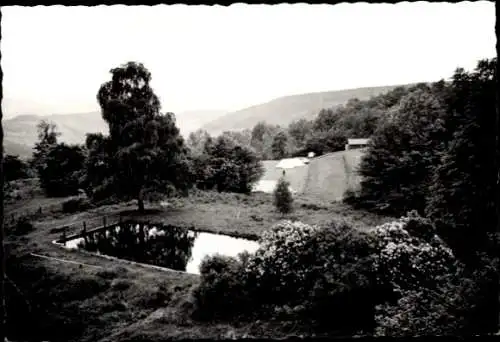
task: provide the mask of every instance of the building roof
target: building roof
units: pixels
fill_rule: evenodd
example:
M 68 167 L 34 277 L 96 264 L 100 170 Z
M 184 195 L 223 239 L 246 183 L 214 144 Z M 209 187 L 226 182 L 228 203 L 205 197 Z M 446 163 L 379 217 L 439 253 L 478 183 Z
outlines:
M 351 145 L 367 145 L 369 143 L 370 139 L 348 139 L 348 144 Z

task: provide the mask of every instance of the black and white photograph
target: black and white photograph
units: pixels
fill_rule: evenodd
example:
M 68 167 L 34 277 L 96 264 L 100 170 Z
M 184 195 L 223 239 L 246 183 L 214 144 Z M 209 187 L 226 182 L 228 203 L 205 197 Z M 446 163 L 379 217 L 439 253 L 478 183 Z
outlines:
M 499 222 L 500 176 L 500 126 L 497 60 L 498 3 L 494 2 L 400 2 L 396 3 L 266 4 L 190 5 L 186 4 L 67 6 L 62 5 L 0 6 L 1 97 L 0 162 L 0 340 L 7 342 L 149 342 L 195 340 L 415 337 L 450 336 L 500 336 Z

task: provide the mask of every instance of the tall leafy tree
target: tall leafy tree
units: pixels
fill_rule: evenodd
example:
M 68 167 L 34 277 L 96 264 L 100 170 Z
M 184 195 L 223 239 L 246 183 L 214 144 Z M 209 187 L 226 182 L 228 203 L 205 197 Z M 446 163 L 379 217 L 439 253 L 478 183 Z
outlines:
M 241 144 L 226 134 L 222 134 L 215 139 L 210 138 L 205 142 L 204 153 L 194 159 L 195 170 L 198 187 L 204 189 L 216 189 L 219 191 L 226 191 L 244 193 L 250 193 L 253 184 L 261 177 L 263 171 L 262 164 L 252 149 Z
M 45 120 L 41 120 L 37 125 L 38 141 L 35 143 L 33 157 L 31 161 L 32 166 L 39 174 L 44 169 L 45 165 L 46 158 L 48 154 L 53 147 L 57 145 L 58 137 L 62 134 L 57 131 L 57 126 L 53 123 L 49 122 Z
M 372 143 L 362 161 L 359 172 L 363 178 L 361 185 L 361 202 L 373 209 L 397 215 L 402 215 L 411 210 L 424 211 L 426 203 L 427 190 L 431 181 L 432 169 L 439 161 L 439 152 L 442 147 L 442 139 L 444 131 L 444 123 L 445 109 L 441 101 L 430 92 L 420 89 L 416 89 L 401 100 L 399 108 L 393 120 L 387 122 L 377 130 L 372 139 Z
M 3 165 L 4 177 L 5 181 L 10 181 L 19 179 L 28 178 L 28 165 L 16 155 L 5 155 L 4 158 Z
M 87 135 L 85 144 L 87 152 L 87 157 L 85 162 L 86 176 L 84 186 L 89 194 L 97 201 L 108 199 L 116 198 L 113 188 L 113 182 L 114 174 L 112 156 L 113 158 L 113 152 L 110 138 L 109 136 L 105 136 L 101 133 L 91 133 Z
M 427 214 L 441 224 L 449 240 L 457 249 L 469 254 L 473 251 L 483 249 L 487 240 L 487 234 L 495 231 L 496 214 L 495 209 L 495 187 L 497 174 L 494 164 L 494 157 L 496 153 L 495 128 L 495 88 L 496 59 L 480 61 L 473 73 L 467 73 L 462 69 L 457 69 L 452 82 L 452 94 L 448 97 L 449 109 L 445 125 L 447 129 L 445 149 L 440 163 L 435 171 L 427 209 Z
M 226 131 L 221 134 L 221 136 L 224 136 L 235 141 L 238 145 L 243 146 L 251 147 L 251 133 L 252 131 L 248 129 L 240 131 Z
M 426 212 L 439 225 L 441 234 L 476 276 L 474 284 L 477 292 L 471 317 L 471 323 L 477 331 L 495 333 L 498 329 L 498 245 L 494 236 L 497 231 L 498 218 L 496 208 L 498 171 L 495 165 L 495 160 L 498 155 L 496 140 L 496 96 L 497 58 L 487 60 L 480 60 L 474 72 L 466 72 L 462 69 L 458 69 L 453 78 L 448 99 L 449 110 L 446 122 L 447 132 L 447 142 L 440 165 L 436 168 Z M 494 272 L 488 272 L 489 267 Z
M 77 194 L 84 175 L 85 153 L 81 146 L 77 145 L 67 145 L 63 142 L 54 146 L 47 154 L 44 168 L 41 170 L 39 175 L 41 187 L 49 197 L 57 197 Z
M 293 122 L 289 124 L 288 128 L 288 132 L 294 141 L 295 146 L 300 149 L 304 148 L 306 140 L 312 133 L 313 122 L 309 120 L 303 119 L 298 120 Z
M 309 152 L 313 152 L 317 155 L 321 155 L 325 153 L 340 151 L 345 149 L 345 145 L 347 142 L 347 137 L 341 133 L 338 129 L 332 128 L 327 131 L 315 131 L 313 135 L 306 141 L 306 150 Z
M 334 108 L 328 108 L 324 109 L 321 109 L 314 121 L 314 125 L 313 128 L 315 132 L 326 132 L 333 128 L 336 124 L 340 117 L 340 112 Z
M 198 129 L 197 131 L 193 132 L 190 133 L 187 140 L 187 145 L 190 150 L 192 156 L 199 156 L 203 154 L 203 150 L 205 145 L 205 143 L 210 136 L 208 132 L 206 130 Z
M 275 159 L 282 159 L 286 157 L 288 153 L 288 143 L 289 143 L 287 134 L 283 131 L 281 131 L 276 134 L 273 139 L 272 146 L 271 145 L 273 157 Z
M 151 74 L 141 63 L 130 62 L 111 70 L 112 78 L 101 86 L 97 95 L 103 117 L 109 127 L 109 139 L 110 167 L 114 174 L 105 181 L 111 185 L 114 195 L 121 199 L 137 199 L 139 211 L 144 211 L 144 200 L 156 200 L 161 196 L 180 192 L 185 194 L 190 186 L 192 181 L 190 164 L 187 157 L 188 151 L 176 125 L 173 113 L 160 113 L 160 102 L 150 85 Z
M 276 125 L 271 125 L 266 123 L 262 121 L 256 124 L 252 130 L 251 135 L 251 145 L 261 159 L 272 159 L 272 143 L 275 135 L 280 131 L 280 127 Z

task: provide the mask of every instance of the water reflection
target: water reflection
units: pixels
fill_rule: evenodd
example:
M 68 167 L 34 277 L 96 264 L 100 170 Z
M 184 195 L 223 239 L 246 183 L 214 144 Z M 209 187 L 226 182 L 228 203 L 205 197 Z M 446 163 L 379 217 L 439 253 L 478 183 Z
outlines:
M 171 226 L 162 226 L 131 223 L 124 223 L 116 227 L 104 231 L 100 231 L 89 234 L 79 241 L 77 246 L 86 250 L 133 261 L 150 264 L 182 271 L 186 271 L 186 266 L 191 257 L 191 251 L 196 237 L 196 233 L 183 228 Z
M 247 251 L 250 253 L 254 253 L 259 246 L 257 242 L 245 239 L 216 234 L 206 233 L 199 233 L 195 241 L 193 249 L 192 257 L 187 266 L 186 271 L 190 273 L 199 274 L 199 267 L 203 258 L 208 255 L 220 254 L 228 256 L 236 257 L 240 252 Z
M 199 274 L 199 267 L 203 258 L 208 255 L 220 254 L 235 257 L 242 251 L 255 252 L 258 247 L 258 242 L 216 234 L 195 232 L 189 229 L 172 226 L 152 225 L 132 223 L 122 223 L 121 225 L 89 234 L 85 238 L 81 237 L 66 242 L 66 248 L 79 248 L 119 258 L 168 268 L 191 273 Z

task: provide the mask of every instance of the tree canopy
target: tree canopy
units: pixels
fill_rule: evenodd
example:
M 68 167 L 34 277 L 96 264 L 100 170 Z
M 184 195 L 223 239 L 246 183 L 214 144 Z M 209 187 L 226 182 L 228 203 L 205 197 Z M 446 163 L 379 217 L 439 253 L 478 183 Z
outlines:
M 89 180 L 89 187 L 102 187 L 104 184 L 108 194 L 123 199 L 137 199 L 140 212 L 144 209 L 144 201 L 158 199 L 162 196 L 177 193 L 186 193 L 192 182 L 190 165 L 187 157 L 188 151 L 176 125 L 173 113 L 160 113 L 160 102 L 150 85 L 151 74 L 141 63 L 130 62 L 111 70 L 112 78 L 101 86 L 97 95 L 103 118 L 109 126 L 109 137 L 90 136 L 87 142 L 93 146 L 89 154 L 95 159 L 101 156 L 100 163 L 107 163 L 106 168 L 111 171 L 98 178 L 94 169 Z M 95 163 L 87 166 L 97 167 Z

